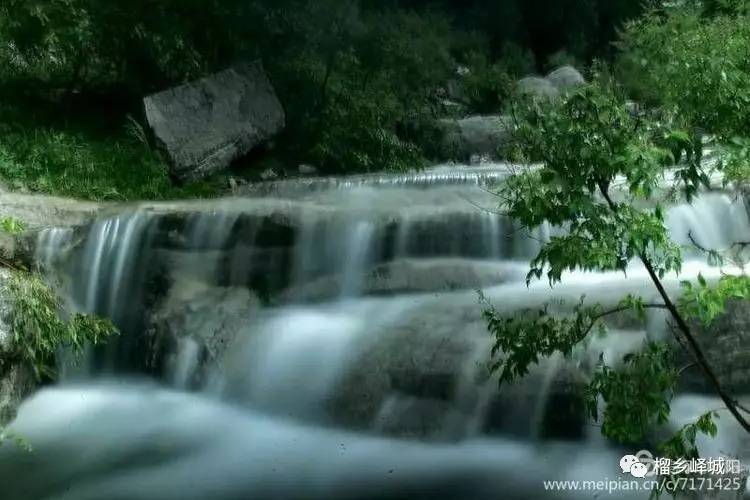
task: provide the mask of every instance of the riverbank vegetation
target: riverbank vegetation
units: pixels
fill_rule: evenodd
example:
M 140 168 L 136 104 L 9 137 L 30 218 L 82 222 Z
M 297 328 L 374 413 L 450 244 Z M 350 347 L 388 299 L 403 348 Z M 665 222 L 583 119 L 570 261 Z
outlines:
M 12 255 L 8 255 L 8 248 L 4 247 L 0 253 L 0 297 L 2 304 L 0 341 L 0 376 L 5 384 L 12 384 L 11 390 L 5 389 L 3 402 L 0 406 L 0 447 L 6 439 L 15 439 L 23 446 L 27 445 L 17 436 L 8 435 L 3 428 L 15 415 L 17 400 L 27 395 L 38 386 L 56 380 L 60 366 L 59 355 L 63 350 L 75 357 L 80 356 L 87 347 L 100 345 L 116 334 L 117 329 L 110 320 L 91 315 L 70 312 L 65 306 L 55 286 L 48 284 L 38 270 L 30 271 Z M 5 217 L 0 220 L 0 232 L 3 236 L 20 237 L 25 230 L 23 222 L 13 218 Z
M 546 279 L 552 285 L 564 279 L 567 271 L 581 270 L 626 272 L 631 261 L 639 261 L 652 280 L 654 301 L 627 295 L 618 306 L 610 309 L 582 298 L 572 315 L 563 318 L 548 315 L 546 310 L 503 316 L 490 307 L 485 316 L 496 341 L 494 367 L 503 384 L 524 375 L 542 358 L 558 354 L 568 356 L 594 334 L 606 332 L 605 318 L 629 310 L 644 320 L 647 309 L 661 309 L 667 314 L 671 339 L 650 338 L 642 349 L 618 360 L 601 361 L 585 392 L 591 417 L 601 423 L 602 434 L 623 444 L 641 444 L 669 419 L 671 402 L 685 367 L 675 365 L 679 350 L 704 375 L 706 383 L 725 406 L 721 412 L 709 412 L 663 444 L 659 453 L 672 458 L 697 457 L 696 435 L 716 435 L 719 413 L 750 433 L 749 413 L 727 388 L 704 353 L 705 339 L 699 339 L 699 325 L 707 326 L 723 312 L 728 301 L 750 299 L 750 279 L 742 270 L 723 275 L 713 284 L 699 275 L 683 282 L 679 300 L 665 290 L 664 278 L 680 274 L 684 249 L 671 240 L 667 231 L 662 204 L 675 200 L 660 198 L 664 184 L 674 177 L 674 198 L 690 202 L 699 191 L 710 188 L 711 175 L 717 173 L 741 189 L 747 180 L 750 113 L 750 20 L 747 1 L 739 1 L 689 2 L 649 11 L 645 16 L 628 24 L 622 34 L 613 73 L 599 74 L 591 84 L 566 96 L 557 104 L 532 102 L 517 106 L 518 139 L 527 159 L 541 160 L 543 168 L 525 171 L 511 178 L 499 191 L 503 209 L 530 230 L 545 222 L 567 228 L 565 235 L 552 237 L 532 262 L 527 281 Z M 722 265 L 726 258 L 745 266 L 745 242 L 738 242 L 731 250 L 694 247 L 686 251 L 704 251 L 711 265 Z M 707 137 L 717 141 L 717 162 L 704 162 Z M 637 112 L 625 100 L 638 95 L 645 106 Z M 612 193 L 619 178 L 629 195 L 617 197 Z
M 652 340 L 613 367 L 601 362 L 585 393 L 590 413 L 608 438 L 627 444 L 639 443 L 668 418 L 682 367 L 675 365 L 675 351 L 684 348 L 737 423 L 750 432 L 749 413 L 726 388 L 703 353 L 692 322 L 708 324 L 720 314 L 728 300 L 750 298 L 750 280 L 743 274 L 723 276 L 713 285 L 700 276 L 683 284 L 680 300 L 665 292 L 664 279 L 681 271 L 683 250 L 670 239 L 656 191 L 675 172 L 674 198 L 690 201 L 717 171 L 727 182 L 744 183 L 750 174 L 750 7 L 746 0 L 718 0 L 671 2 L 594 0 L 584 3 L 566 0 L 442 2 L 341 0 L 167 1 L 157 4 L 145 1 L 7 0 L 0 8 L 0 178 L 12 188 L 94 199 L 126 199 L 208 196 L 222 191 L 223 178 L 176 187 L 150 142 L 138 106 L 146 94 L 211 73 L 240 60 L 262 59 L 287 113 L 287 128 L 271 145 L 236 164 L 231 175 L 255 178 L 270 168 L 278 175 L 309 162 L 323 174 L 413 169 L 435 158 L 441 118 L 513 111 L 522 158 L 544 165 L 511 178 L 500 190 L 504 211 L 531 230 L 546 222 L 567 229 L 565 235 L 553 237 L 533 260 L 527 280 L 547 279 L 553 286 L 572 270 L 625 272 L 630 262 L 638 260 L 651 278 L 657 301 L 628 296 L 612 311 L 582 300 L 571 316 L 559 318 L 537 310 L 505 317 L 490 308 L 485 317 L 496 342 L 494 368 L 503 383 L 524 375 L 543 357 L 570 354 L 593 333 L 604 330 L 603 318 L 629 309 L 642 319 L 649 308 L 667 311 L 676 333 L 671 341 Z M 79 317 L 60 321 L 55 300 L 34 277 L 12 285 L 20 307 L 30 310 L 15 327 L 35 333 L 24 352 L 27 360 L 45 367 L 60 341 L 76 346 L 111 333 L 109 326 Z M 563 63 L 587 69 L 590 84 L 550 102 L 514 100 L 514 82 L 526 74 L 542 73 Z M 682 458 L 697 456 L 696 435 L 717 433 L 712 411 L 664 444 L 663 453 Z M 624 178 L 628 197 L 624 202 L 612 196 L 612 185 Z M 713 143 L 718 162 L 705 163 L 705 142 Z M 722 249 L 702 249 L 715 265 L 723 261 Z
M 269 168 L 281 175 L 303 163 L 314 165 L 323 174 L 416 168 L 435 158 L 438 118 L 459 114 L 496 113 L 506 108 L 514 80 L 531 73 L 542 73 L 562 62 L 586 66 L 594 58 L 611 58 L 617 28 L 640 13 L 645 6 L 633 1 L 519 0 L 457 2 L 337 0 L 231 1 L 204 0 L 153 2 L 90 2 L 83 0 L 9 0 L 0 5 L 0 92 L 2 99 L 0 150 L 0 177 L 13 187 L 22 185 L 34 191 L 98 199 L 160 198 L 210 195 L 226 185 L 226 178 L 174 189 L 159 158 L 144 142 L 140 102 L 144 95 L 220 70 L 238 61 L 261 58 L 287 114 L 287 127 L 272 145 L 239 162 L 232 175 L 256 178 Z

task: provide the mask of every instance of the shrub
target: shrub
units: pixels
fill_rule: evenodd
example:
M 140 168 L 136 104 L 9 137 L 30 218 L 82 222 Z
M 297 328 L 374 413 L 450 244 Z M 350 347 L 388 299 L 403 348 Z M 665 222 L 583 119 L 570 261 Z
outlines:
M 710 17 L 698 7 L 681 7 L 655 11 L 628 25 L 619 44 L 621 51 L 618 75 L 625 83 L 635 98 L 674 109 L 690 125 L 700 127 L 726 138 L 746 134 L 750 126 L 750 60 L 747 56 L 750 52 L 750 18 L 745 14 L 720 14 Z
M 38 275 L 21 272 L 16 272 L 9 280 L 7 289 L 12 303 L 12 313 L 11 326 L 13 337 L 13 344 L 16 350 L 15 357 L 29 363 L 38 379 L 53 378 L 55 374 L 55 358 L 59 349 L 68 348 L 79 354 L 88 343 L 95 345 L 100 344 L 117 331 L 108 320 L 80 314 L 74 314 L 66 321 L 60 317 L 61 305 L 59 297 Z
M 462 79 L 463 90 L 470 109 L 473 113 L 487 114 L 500 112 L 506 100 L 510 95 L 513 89 L 512 79 L 505 65 L 498 63 L 490 63 L 484 54 L 474 53 L 469 56 L 467 63 L 470 72 Z

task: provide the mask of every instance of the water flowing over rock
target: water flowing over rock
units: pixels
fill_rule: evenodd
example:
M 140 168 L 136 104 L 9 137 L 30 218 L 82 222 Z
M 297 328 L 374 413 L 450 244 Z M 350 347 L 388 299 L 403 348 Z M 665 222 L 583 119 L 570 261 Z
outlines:
M 285 121 L 284 112 L 272 86 L 259 61 L 242 64 L 195 82 L 146 97 L 144 101 L 146 117 L 160 146 L 166 153 L 170 161 L 172 175 L 179 180 L 193 180 L 205 177 L 228 166 L 231 162 L 265 141 L 283 128 Z
M 107 497 L 134 500 L 235 500 L 247 498 L 305 500 L 430 500 L 434 498 L 488 500 L 501 497 L 512 500 L 597 498 L 591 492 L 545 491 L 539 479 L 580 481 L 596 477 L 618 477 L 620 452 L 596 447 L 581 450 L 570 444 L 550 443 L 534 448 L 512 440 L 472 440 L 461 443 L 433 444 L 379 438 L 332 429 L 315 428 L 224 405 L 209 398 L 140 386 L 71 387 L 45 391 L 23 406 L 21 414 L 12 430 L 35 444 L 34 454 L 14 446 L 0 446 L 0 478 L 3 482 L 3 498 L 9 500 L 55 499 L 64 500 L 100 500 Z M 624 491 L 620 499 L 643 498 L 635 492 Z
M 221 200 L 141 204 L 122 207 L 79 229 L 43 231 L 39 236 L 38 259 L 68 278 L 67 299 L 81 310 L 109 315 L 121 326 L 122 337 L 91 356 L 82 372 L 27 403 L 12 429 L 29 435 L 38 452 L 23 462 L 14 451 L 0 448 L 0 479 L 9 470 L 8 498 L 100 499 L 104 495 L 139 500 L 182 498 L 374 498 L 424 498 L 447 492 L 447 498 L 564 498 L 568 492 L 546 492 L 540 481 L 558 478 L 618 478 L 620 450 L 609 446 L 587 419 L 580 392 L 600 356 L 615 367 L 647 340 L 668 336 L 664 313 L 650 310 L 644 320 L 625 313 L 609 319 L 610 334 L 592 338 L 569 357 L 543 360 L 527 377 L 500 389 L 488 369 L 491 345 L 477 292 L 479 287 L 498 310 L 508 313 L 547 305 L 554 314 L 568 314 L 580 300 L 615 307 L 629 292 L 650 301 L 656 296 L 645 269 L 635 262 L 624 273 L 569 272 L 554 289 L 545 282 L 524 282 L 530 258 L 559 230 L 545 225 L 529 235 L 496 210 L 497 198 L 488 191 L 511 172 L 510 165 L 490 164 L 477 167 L 441 166 L 419 172 L 339 178 L 306 178 L 238 187 L 239 196 Z M 721 248 L 750 236 L 750 224 L 743 201 L 725 192 L 702 193 L 693 204 L 665 207 L 666 222 L 674 241 Z M 686 250 L 682 278 L 702 274 L 711 282 L 733 269 L 708 266 L 701 252 Z M 149 374 L 170 390 L 130 384 L 100 385 L 96 379 Z M 681 277 L 670 275 L 663 280 L 668 294 L 678 295 Z M 32 481 L 26 469 L 52 474 L 60 480 Z M 747 451 L 732 445 L 722 451 L 745 456 Z M 184 477 L 196 477 L 197 487 L 186 487 Z M 131 470 L 138 470 L 139 481 L 129 480 Z M 64 492 L 54 490 L 58 483 L 71 487 Z M 123 455 L 133 462 L 123 469 Z
M 176 387 L 189 388 L 204 385 L 207 370 L 223 357 L 247 322 L 258 310 L 260 303 L 247 288 L 208 288 L 205 283 L 182 281 L 174 284 L 165 300 L 156 306 L 149 319 L 153 345 L 149 350 L 155 355 L 153 363 L 171 375 L 171 381 Z

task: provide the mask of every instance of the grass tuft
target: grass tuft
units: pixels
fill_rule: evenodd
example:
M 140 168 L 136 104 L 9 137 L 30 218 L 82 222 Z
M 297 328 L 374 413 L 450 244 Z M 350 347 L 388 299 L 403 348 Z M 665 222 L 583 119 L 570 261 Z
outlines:
M 40 120 L 35 116 L 26 117 L 20 109 L 6 106 L 0 108 L 0 181 L 12 189 L 26 189 L 33 192 L 93 200 L 144 200 L 210 197 L 219 193 L 218 180 L 201 181 L 180 186 L 174 185 L 168 175 L 166 165 L 156 152 L 150 150 L 145 140 L 145 132 L 131 119 L 114 130 L 97 130 L 96 123 L 76 122 L 58 123 L 54 120 Z

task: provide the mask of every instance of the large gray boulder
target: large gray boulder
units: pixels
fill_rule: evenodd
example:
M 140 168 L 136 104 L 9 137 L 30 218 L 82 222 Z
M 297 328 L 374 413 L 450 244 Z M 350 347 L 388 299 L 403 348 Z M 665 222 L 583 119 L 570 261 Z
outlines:
M 550 82 L 554 87 L 563 92 L 579 87 L 586 84 L 586 81 L 580 72 L 571 66 L 563 66 L 556 69 L 546 76 L 546 80 Z
M 509 116 L 495 115 L 487 115 L 485 116 L 472 116 L 461 119 L 446 119 L 440 120 L 439 124 L 443 134 L 443 148 L 445 156 L 449 159 L 464 161 L 475 155 L 484 156 L 494 159 L 500 159 L 504 157 L 512 144 L 514 128 L 512 120 Z
M 284 111 L 260 62 L 241 64 L 209 77 L 149 96 L 144 99 L 146 117 L 160 148 L 164 150 L 169 160 L 173 177 L 182 181 L 200 179 L 225 168 L 235 159 L 245 154 L 281 130 L 285 124 Z
M 519 95 L 542 101 L 551 101 L 559 98 L 560 94 L 559 90 L 550 81 L 545 78 L 530 76 L 517 81 L 517 91 Z
M 549 73 L 546 77 L 528 76 L 518 81 L 517 86 L 517 91 L 520 95 L 530 97 L 537 100 L 544 101 L 553 101 L 559 98 L 561 94 L 568 92 L 587 83 L 580 72 L 571 66 L 562 66 Z

